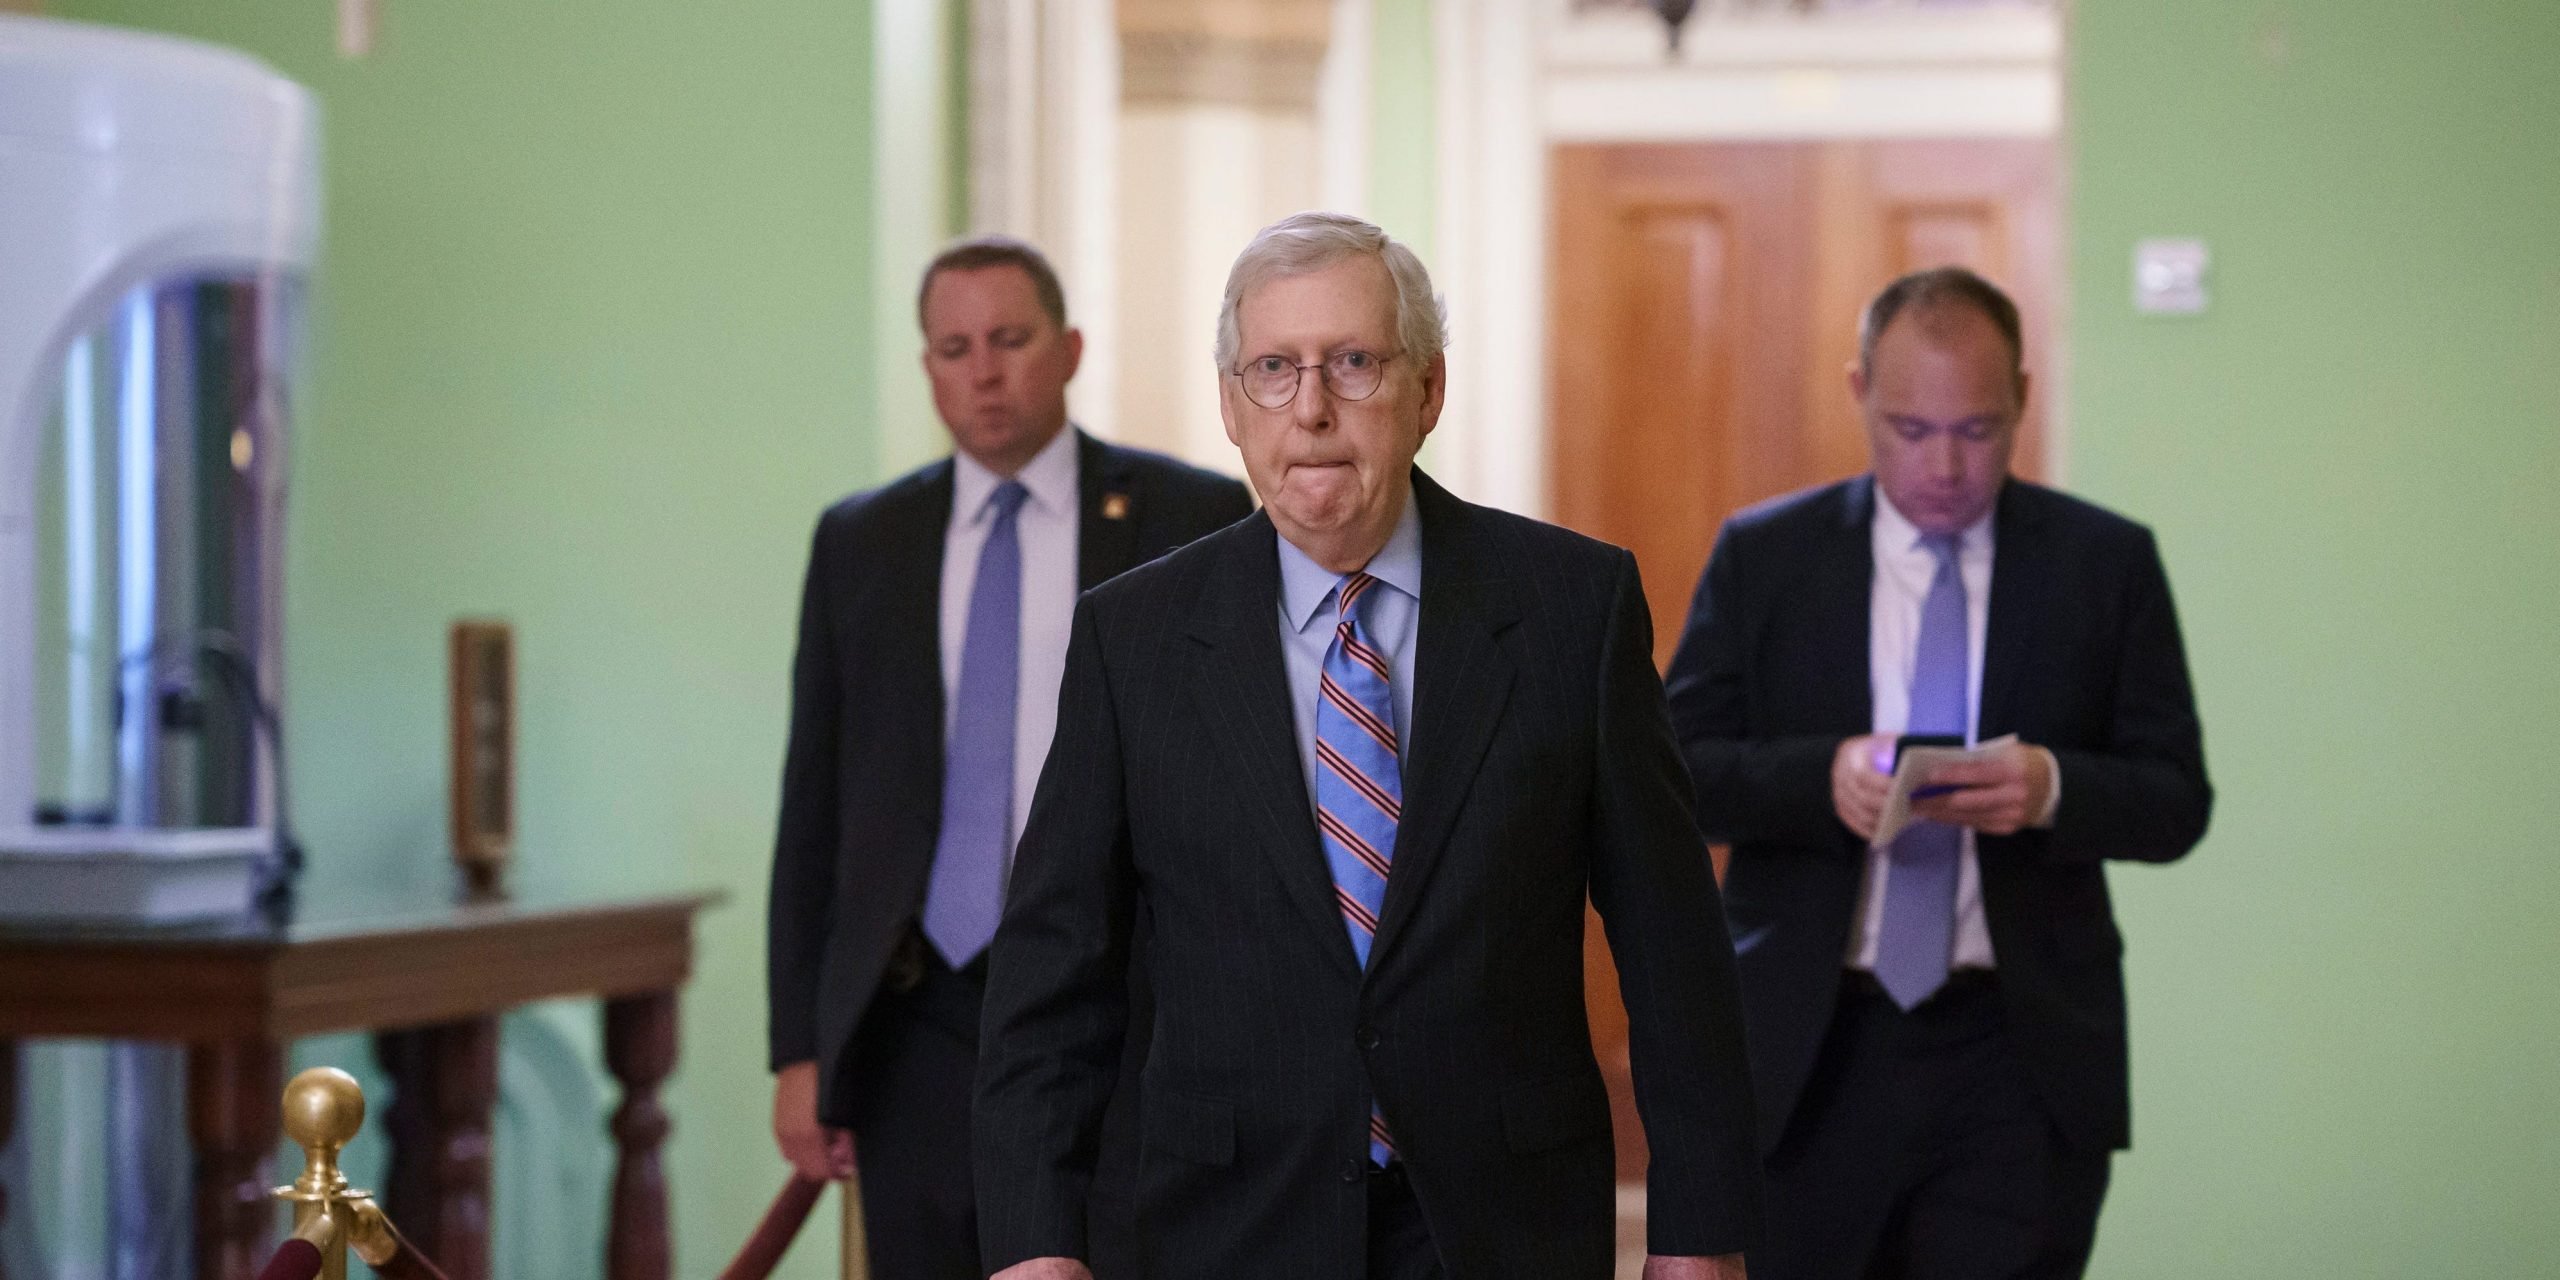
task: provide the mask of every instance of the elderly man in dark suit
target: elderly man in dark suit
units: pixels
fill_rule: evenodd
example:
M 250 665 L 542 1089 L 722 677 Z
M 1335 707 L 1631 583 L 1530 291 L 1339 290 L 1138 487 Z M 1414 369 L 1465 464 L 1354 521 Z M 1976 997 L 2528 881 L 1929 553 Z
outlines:
M 985 966 L 1014 840 L 1050 739 L 1076 593 L 1249 513 L 1241 484 L 1155 455 L 1101 443 L 1068 425 L 1064 393 L 1083 351 L 1054 273 L 1036 249 L 1017 241 L 986 237 L 950 247 L 926 269 L 918 298 L 926 371 L 955 455 L 829 508 L 818 525 L 806 576 L 769 912 L 769 1055 L 777 1077 L 774 1126 L 783 1155 L 809 1177 L 847 1176 L 859 1161 L 873 1275 L 880 1280 L 980 1280 L 970 1169 L 969 1106 Z M 1097 1199 L 1096 1229 L 1105 1251 L 1128 1248 L 1125 1185 Z
M 1753 1263 L 1763 1278 L 2077 1276 L 2089 1254 L 2113 1150 L 2129 1140 L 2124 998 L 2105 860 L 2175 861 L 2203 836 L 2211 800 L 2190 684 L 2165 573 L 2148 530 L 2094 506 L 2008 477 L 2009 454 L 2026 400 L 2017 309 L 1994 285 L 1958 268 L 1897 280 L 1871 303 L 1850 385 L 1866 417 L 1874 472 L 1737 515 L 1720 534 L 1671 668 L 1668 691 L 1709 836 L 1734 846 L 1723 892 L 1741 974 L 1771 1202 L 1770 1241 Z M 1888 843 L 1875 842 L 1899 734 L 1998 744 L 1979 762 L 1943 766 L 1923 780 L 1917 822 Z
M 976 1140 L 986 1259 L 1004 1279 L 1080 1276 L 1097 1131 L 1122 1055 L 1124 970 L 1142 961 L 1157 987 L 1139 1106 L 1138 1232 L 1150 1274 L 1163 1277 L 1600 1280 L 1614 1269 L 1610 1113 L 1588 1034 L 1580 957 L 1586 893 L 1606 921 L 1630 1018 L 1635 1081 L 1651 1147 L 1649 1277 L 1735 1276 L 1758 1223 L 1758 1182 L 1729 948 L 1663 703 L 1636 566 L 1625 551 L 1457 499 L 1412 466 L 1445 389 L 1441 315 L 1420 261 L 1372 225 L 1307 213 L 1259 233 L 1231 271 L 1217 349 L 1224 416 L 1265 512 L 1087 595 L 1078 607 L 1055 745 L 1024 840 L 990 976 Z

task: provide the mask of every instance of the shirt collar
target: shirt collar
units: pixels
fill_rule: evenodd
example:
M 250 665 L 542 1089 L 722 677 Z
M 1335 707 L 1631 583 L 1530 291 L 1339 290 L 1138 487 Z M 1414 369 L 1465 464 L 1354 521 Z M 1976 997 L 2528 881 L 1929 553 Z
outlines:
M 1875 507 L 1874 524 L 1875 545 L 1879 549 L 1899 556 L 1922 552 L 1925 535 L 1891 502 L 1880 483 L 1874 486 Z M 1997 503 L 1993 509 L 1956 534 L 1959 554 L 1977 550 L 1988 545 Z
M 1021 482 L 1028 493 L 1028 501 L 1051 515 L 1073 514 L 1078 506 L 1077 428 L 1068 423 L 1012 478 Z M 962 523 L 975 523 L 987 517 L 991 494 L 1005 479 L 964 452 L 954 451 L 954 518 Z
M 1292 630 L 1305 632 L 1344 576 L 1323 568 L 1284 537 L 1278 538 L 1284 617 Z M 1409 484 L 1403 511 L 1386 544 L 1362 567 L 1370 576 L 1417 601 L 1420 597 L 1422 562 L 1418 509 Z

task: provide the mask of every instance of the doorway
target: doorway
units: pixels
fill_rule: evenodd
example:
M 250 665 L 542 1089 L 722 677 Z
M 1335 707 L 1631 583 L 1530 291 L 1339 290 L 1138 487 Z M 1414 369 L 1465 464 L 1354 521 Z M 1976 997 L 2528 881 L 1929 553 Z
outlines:
M 2049 138 L 1562 144 L 1551 152 L 1550 473 L 1554 518 L 1573 529 L 1629 548 L 1637 555 L 1654 624 L 1656 663 L 1667 665 L 1718 528 L 1734 512 L 1768 498 L 1854 475 L 1866 468 L 1864 432 L 1844 384 L 1863 304 L 1895 275 L 1941 265 L 1969 266 L 2010 291 L 2020 305 L 2033 384 L 2015 467 L 2030 478 L 2045 471 L 2057 236 L 2054 145 Z M 1629 1074 L 1626 1020 L 1606 942 L 1594 918 L 1585 933 L 1586 1000 L 1615 1115 L 1619 1178 L 1640 1181 L 1648 1159 Z

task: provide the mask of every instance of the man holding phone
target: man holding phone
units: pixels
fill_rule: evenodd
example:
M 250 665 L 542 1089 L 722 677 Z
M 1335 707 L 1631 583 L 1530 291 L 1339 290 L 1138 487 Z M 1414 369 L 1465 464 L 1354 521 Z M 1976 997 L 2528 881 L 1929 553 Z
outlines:
M 2085 1268 L 2114 1150 L 2128 1144 L 2129 1110 L 2120 947 L 2102 867 L 2106 859 L 2171 862 L 2202 838 L 2211 803 L 2193 697 L 2165 574 L 2149 531 L 2114 514 L 2007 474 L 2027 390 L 2015 304 L 1973 272 L 1947 267 L 1897 279 L 1868 306 L 1849 383 L 1868 427 L 1873 474 L 1744 511 L 1722 530 L 1668 676 L 1669 701 L 1708 836 L 1734 847 L 1723 897 L 1738 960 L 1769 1196 L 1768 1239 L 1750 1258 L 1754 1279 L 2078 1276 Z M 1908 828 L 1876 841 L 1901 747 L 1971 744 L 1975 757 L 1916 777 Z

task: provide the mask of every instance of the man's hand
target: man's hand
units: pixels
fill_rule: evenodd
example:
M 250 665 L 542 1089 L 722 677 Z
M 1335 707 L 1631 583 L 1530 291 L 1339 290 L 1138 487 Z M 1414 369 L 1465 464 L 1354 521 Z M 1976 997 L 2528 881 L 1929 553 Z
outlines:
M 1056 1257 L 1028 1259 L 996 1273 L 990 1280 L 1093 1280 L 1091 1273 L 1083 1263 L 1072 1259 Z
M 1927 820 L 1975 829 L 1984 834 L 2005 836 L 2043 822 L 2056 786 L 2052 754 L 2032 745 L 2015 742 L 1982 762 L 1944 765 L 1930 771 L 1923 782 L 1931 787 L 1952 786 L 1958 790 L 1914 802 L 1913 814 Z
M 1710 1257 L 1688 1257 L 1648 1256 L 1643 1269 L 1643 1280 L 1746 1280 L 1744 1255 L 1735 1253 Z
M 822 1125 L 817 1117 L 817 1065 L 813 1060 L 788 1064 L 777 1072 L 773 1122 L 775 1136 L 782 1155 L 802 1177 L 816 1181 L 838 1180 L 853 1177 L 857 1169 L 851 1132 Z
M 1882 807 L 1890 791 L 1894 735 L 1867 735 L 1845 739 L 1836 751 L 1831 770 L 1832 797 L 1837 816 L 1861 841 L 1872 841 L 1880 819 Z

